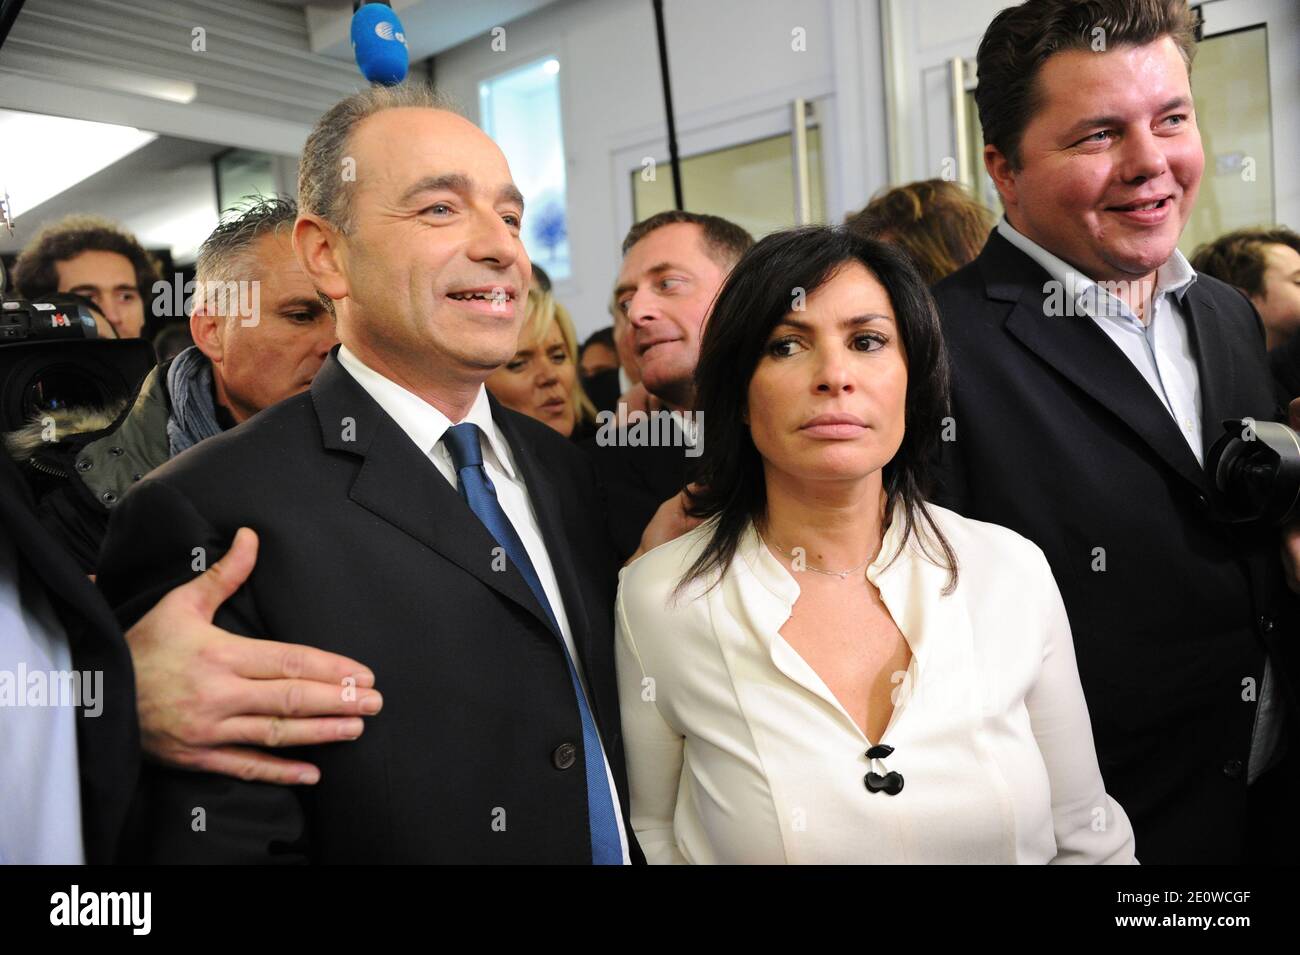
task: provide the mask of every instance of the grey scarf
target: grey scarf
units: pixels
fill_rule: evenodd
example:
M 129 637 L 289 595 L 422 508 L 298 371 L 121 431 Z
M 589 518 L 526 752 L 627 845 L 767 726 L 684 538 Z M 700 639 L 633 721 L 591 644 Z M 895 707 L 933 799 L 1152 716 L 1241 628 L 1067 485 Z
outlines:
M 221 428 L 217 422 L 213 394 L 213 379 L 211 365 L 207 357 L 196 347 L 192 346 L 180 352 L 173 360 L 167 375 L 167 388 L 171 401 L 172 411 L 167 423 L 170 452 L 172 457 L 200 442 L 221 433 Z

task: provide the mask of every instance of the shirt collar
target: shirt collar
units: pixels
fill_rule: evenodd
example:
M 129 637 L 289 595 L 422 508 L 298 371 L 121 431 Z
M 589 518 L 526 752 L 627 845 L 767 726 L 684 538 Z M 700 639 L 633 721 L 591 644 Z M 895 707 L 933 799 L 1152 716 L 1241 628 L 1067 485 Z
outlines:
M 1082 306 L 1086 313 L 1095 318 L 1099 317 L 1094 312 L 1098 296 L 1094 289 L 1097 283 L 1014 228 L 1004 215 L 996 226 L 998 232 L 1009 242 L 1044 268 L 1054 280 L 1060 283 L 1067 294 Z M 1176 248 L 1170 258 L 1157 269 L 1153 302 L 1166 295 L 1173 294 L 1181 302 L 1187 290 L 1196 280 L 1197 274 L 1181 251 Z M 1132 314 L 1117 300 L 1112 298 L 1123 310 L 1120 314 Z M 1101 317 L 1114 317 L 1112 313 Z
M 445 432 L 454 424 L 441 411 L 405 388 L 366 365 L 345 346 L 339 346 L 338 359 L 343 367 L 398 425 L 425 454 L 434 453 Z M 460 423 L 472 423 L 478 426 L 486 440 L 484 451 L 485 463 L 493 459 L 493 463 L 512 480 L 516 479 L 513 458 L 492 416 L 490 404 L 485 386 L 481 385 L 472 406 Z
M 932 556 L 941 552 L 938 543 L 932 541 L 928 548 L 917 536 L 925 533 L 926 522 L 918 519 L 910 535 L 906 535 L 906 509 L 899 500 L 894 506 L 889 526 L 884 530 L 881 550 L 865 570 L 866 577 L 877 589 L 895 623 L 904 634 L 919 667 L 923 667 L 935 635 L 950 641 L 968 636 L 969 626 L 962 596 L 957 592 L 940 598 L 948 582 L 949 571 Z M 779 626 L 788 618 L 801 591 L 795 575 L 769 550 L 753 523 L 749 521 L 738 544 L 737 553 L 750 573 L 772 597 L 770 605 L 758 609 L 757 618 Z M 704 540 L 711 536 L 713 522 L 707 522 L 696 530 Z

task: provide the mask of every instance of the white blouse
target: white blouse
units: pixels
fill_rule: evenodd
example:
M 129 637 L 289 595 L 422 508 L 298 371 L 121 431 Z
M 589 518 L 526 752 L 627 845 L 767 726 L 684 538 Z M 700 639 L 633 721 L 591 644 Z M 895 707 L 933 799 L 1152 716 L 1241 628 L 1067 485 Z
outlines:
M 672 603 L 672 591 L 708 539 L 712 521 L 642 556 L 621 572 L 616 614 L 618 671 L 633 828 L 650 863 L 1134 863 L 1134 836 L 1125 812 L 1103 789 L 1065 609 L 1045 557 L 1035 545 L 1010 530 L 927 505 L 957 555 L 961 581 L 952 595 L 940 596 L 949 572 L 924 555 L 915 532 L 889 567 L 902 535 L 902 511 L 896 512 L 879 555 L 866 572 L 913 652 L 907 673 L 895 675 L 894 711 L 880 742 L 895 748 L 884 760 L 866 758 L 872 745 L 810 665 L 779 634 L 801 592 L 795 577 L 767 548 L 751 523 L 718 586 L 697 579 Z M 902 774 L 904 787 L 895 795 L 866 789 L 867 772 Z

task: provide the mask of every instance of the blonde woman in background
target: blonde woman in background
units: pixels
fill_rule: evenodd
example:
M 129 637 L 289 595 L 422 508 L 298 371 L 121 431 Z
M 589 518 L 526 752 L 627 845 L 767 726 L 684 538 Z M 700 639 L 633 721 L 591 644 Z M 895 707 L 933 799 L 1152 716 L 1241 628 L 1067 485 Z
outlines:
M 545 423 L 567 437 L 579 440 L 594 430 L 595 408 L 583 390 L 577 372 L 577 336 L 567 309 L 557 303 L 551 293 L 535 286 L 528 292 L 525 318 L 515 356 L 486 380 L 486 387 L 501 404 Z

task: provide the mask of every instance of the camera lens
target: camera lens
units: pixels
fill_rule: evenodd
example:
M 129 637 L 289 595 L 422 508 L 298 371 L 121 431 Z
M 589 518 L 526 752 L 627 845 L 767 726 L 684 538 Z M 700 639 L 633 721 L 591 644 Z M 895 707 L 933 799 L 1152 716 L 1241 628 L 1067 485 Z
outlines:
M 22 397 L 22 409 L 25 420 L 29 420 L 46 412 L 62 410 L 72 407 L 102 407 L 107 403 L 108 397 L 101 382 L 89 373 L 88 369 L 71 364 L 58 364 L 41 369 L 25 386 Z

